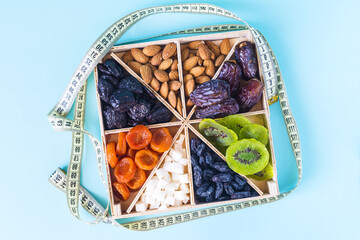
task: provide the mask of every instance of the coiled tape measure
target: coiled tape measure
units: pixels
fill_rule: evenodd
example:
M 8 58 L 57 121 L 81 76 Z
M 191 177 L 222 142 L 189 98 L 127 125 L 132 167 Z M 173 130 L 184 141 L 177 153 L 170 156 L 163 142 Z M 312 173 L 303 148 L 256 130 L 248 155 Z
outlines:
M 125 227 L 132 230 L 149 230 L 184 222 L 207 216 L 209 216 L 276 201 L 290 194 L 299 185 L 302 175 L 301 146 L 297 126 L 289 105 L 284 82 L 275 56 L 268 43 L 259 31 L 253 28 L 240 18 L 229 11 L 214 5 L 206 4 L 180 4 L 147 8 L 132 13 L 122 18 L 107 29 L 93 44 L 74 73 L 65 91 L 60 100 L 50 112 L 48 118 L 54 129 L 58 131 L 72 131 L 72 150 L 67 175 L 59 168 L 49 177 L 49 181 L 55 186 L 66 193 L 67 201 L 70 212 L 81 221 L 79 213 L 79 201 L 86 211 L 97 219 L 89 224 L 102 222 Z M 279 100 L 292 149 L 296 162 L 298 173 L 298 180 L 296 186 L 291 190 L 276 196 L 213 207 L 182 213 L 121 224 L 112 219 L 108 212 L 109 204 L 104 209 L 80 184 L 81 165 L 83 150 L 84 134 L 88 136 L 94 146 L 99 174 L 107 192 L 110 193 L 103 173 L 104 155 L 101 142 L 84 129 L 84 125 L 86 94 L 86 81 L 95 67 L 111 48 L 130 27 L 140 20 L 148 16 L 160 13 L 171 13 L 192 13 L 209 14 L 223 16 L 238 20 L 246 25 L 238 24 L 215 25 L 184 30 L 162 35 L 166 36 L 180 34 L 217 32 L 249 29 L 253 37 L 259 56 L 264 78 L 267 97 L 269 105 Z M 66 118 L 75 101 L 74 121 Z

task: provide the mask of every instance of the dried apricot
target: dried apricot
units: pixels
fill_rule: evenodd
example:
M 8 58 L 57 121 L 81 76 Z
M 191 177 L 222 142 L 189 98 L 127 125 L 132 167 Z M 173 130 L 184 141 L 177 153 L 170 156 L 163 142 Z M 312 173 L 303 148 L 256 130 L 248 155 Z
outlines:
M 132 158 L 130 159 L 135 159 L 135 155 L 137 151 L 136 150 L 129 147 L 126 152 L 125 156 L 128 157 Z
M 118 182 L 123 183 L 127 182 L 134 178 L 136 170 L 136 166 L 134 162 L 131 158 L 125 157 L 120 160 L 115 167 L 114 172 L 115 177 Z
M 108 162 L 111 167 L 114 168 L 118 162 L 118 159 L 116 155 L 115 146 L 115 142 L 112 142 L 108 143 L 106 147 L 107 159 Z
M 173 139 L 168 129 L 166 128 L 159 128 L 154 131 L 150 145 L 152 149 L 156 151 L 161 153 L 166 151 L 170 148 L 172 143 L 172 139 Z
M 135 162 L 137 166 L 141 169 L 145 170 L 149 170 L 153 169 L 156 165 L 158 161 L 158 155 L 154 152 L 151 150 L 144 149 L 137 152 L 135 156 Z
M 126 137 L 126 133 L 122 132 L 118 133 L 118 139 L 116 147 L 116 154 L 120 157 L 124 155 L 125 155 L 127 148 Z
M 135 175 L 133 179 L 126 183 L 125 184 L 131 189 L 137 189 L 141 187 L 144 183 L 146 179 L 146 175 L 145 171 L 137 167 Z
M 115 182 L 114 181 L 113 185 L 117 191 L 121 196 L 122 200 L 126 201 L 129 198 L 130 194 L 128 187 L 123 183 Z
M 139 150 L 145 148 L 150 142 L 152 138 L 152 134 L 151 133 L 146 126 L 142 125 L 137 125 L 130 130 L 126 136 L 126 140 L 130 148 L 132 148 L 136 150 Z

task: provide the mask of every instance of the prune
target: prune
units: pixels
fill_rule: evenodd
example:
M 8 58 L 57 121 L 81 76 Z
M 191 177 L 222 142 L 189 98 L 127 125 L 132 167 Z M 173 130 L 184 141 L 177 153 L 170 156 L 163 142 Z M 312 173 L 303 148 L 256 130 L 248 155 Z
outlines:
M 195 113 L 196 118 L 213 118 L 224 117 L 230 115 L 236 114 L 239 110 L 240 108 L 238 103 L 235 99 L 231 98 L 229 98 L 220 103 L 201 108 L 200 107 L 196 108 Z
M 234 182 L 238 184 L 241 188 L 242 189 L 246 184 L 247 183 L 246 180 L 239 175 L 238 174 L 234 174 L 233 179 L 234 177 Z
M 136 102 L 134 96 L 130 91 L 122 89 L 118 89 L 111 95 L 110 99 L 110 103 L 111 105 L 114 109 L 115 110 L 119 112 L 125 112 L 127 111 L 136 104 Z
M 238 102 L 239 108 L 239 112 L 241 113 L 249 111 L 260 99 L 264 88 L 264 84 L 262 83 L 257 79 L 254 78 L 250 80 L 245 84 L 238 89 L 236 96 L 236 98 Z
M 197 87 L 189 96 L 192 102 L 199 107 L 206 107 L 211 105 L 220 103 L 221 102 L 230 97 L 230 85 L 227 81 L 218 79 L 214 79 L 216 80 L 209 81 L 202 84 Z
M 228 183 L 224 183 L 224 188 L 225 192 L 229 195 L 233 195 L 235 191 L 234 190 L 232 186 L 230 186 L 232 185 Z
M 142 121 L 146 116 L 148 116 L 151 110 L 151 104 L 144 100 L 140 100 L 139 102 L 132 107 L 127 111 L 129 117 L 133 119 L 138 121 Z
M 128 76 L 124 78 L 119 82 L 118 87 L 120 89 L 125 89 L 130 91 L 135 94 L 142 94 L 143 92 L 143 88 L 142 84 L 134 77 L 132 76 Z
M 267 130 L 264 126 L 257 124 L 252 123 L 248 124 L 241 129 L 239 133 L 239 139 L 250 139 L 252 138 L 262 143 L 266 146 L 268 143 L 269 138 L 269 134 L 268 129 Z
M 204 181 L 212 181 L 212 177 L 215 175 L 215 171 L 211 169 L 205 169 L 202 174 L 203 174 L 202 176 Z
M 223 183 L 232 181 L 233 179 L 232 175 L 229 173 L 219 173 L 217 174 L 212 177 L 212 181 L 215 182 L 223 182 Z
M 230 93 L 233 94 L 236 92 L 240 85 L 240 81 L 242 73 L 239 65 L 233 62 L 227 61 L 223 63 L 218 79 L 220 79 L 228 81 L 230 85 Z
M 223 193 L 224 187 L 223 183 L 216 183 L 215 198 L 216 199 L 218 199 L 221 195 Z
M 219 162 L 215 162 L 211 167 L 216 170 L 220 172 L 225 173 L 231 171 L 227 164 L 223 161 Z
M 108 65 L 102 64 L 104 63 L 100 63 L 97 65 L 97 69 L 99 73 L 100 78 L 103 75 L 112 75 L 110 71 L 107 66 Z
M 195 186 L 200 187 L 200 185 L 201 185 L 203 181 L 202 176 L 202 170 L 198 165 L 194 165 L 193 168 L 194 184 Z
M 237 199 L 251 197 L 251 193 L 248 191 L 241 191 L 239 192 L 235 192 L 235 193 L 231 195 L 231 199 Z
M 111 106 L 105 106 L 103 112 L 104 117 L 105 121 L 105 127 L 107 130 L 114 129 L 118 129 L 122 128 L 127 127 L 127 116 L 125 112 L 118 112 L 114 110 Z
M 238 140 L 238 136 L 235 132 L 231 130 L 211 119 L 205 119 L 200 122 L 199 127 L 200 132 L 210 141 L 220 146 L 228 146 L 232 143 Z
M 173 115 L 171 111 L 169 110 L 164 106 L 161 106 L 157 108 L 153 107 L 152 111 L 150 113 L 146 118 L 147 121 L 151 124 L 168 122 L 172 119 Z
M 155 95 L 148 89 L 145 87 L 143 87 L 144 91 L 147 95 L 149 97 L 152 99 L 156 99 Z
M 140 125 L 147 125 L 147 122 L 145 120 L 139 121 L 135 120 L 131 118 L 129 118 L 128 121 L 128 126 L 135 127 L 133 126 Z
M 109 103 L 110 103 L 110 96 L 114 93 L 115 89 L 115 88 L 108 79 L 107 79 L 104 74 L 99 80 L 98 85 L 98 90 L 99 96 L 104 102 Z
M 196 195 L 200 197 L 206 197 L 212 194 L 213 194 L 215 189 L 214 188 L 211 184 L 212 183 L 206 182 L 202 184 L 197 188 L 196 193 Z
M 211 153 L 209 152 L 205 152 L 205 161 L 208 166 L 212 166 L 214 164 L 214 160 Z
M 106 79 L 112 83 L 110 84 L 112 84 L 116 87 L 119 81 L 117 78 L 111 75 L 103 75 L 99 78 L 103 78 Z
M 250 79 L 258 76 L 258 66 L 256 54 L 253 44 L 247 41 L 240 43 L 238 47 L 235 50 L 235 59 L 240 66 L 244 77 L 246 78 L 244 79 Z
M 118 78 L 122 78 L 124 75 L 124 70 L 118 62 L 113 59 L 107 59 L 105 62 L 105 64 L 107 67 L 109 71 L 114 77 Z
M 206 165 L 204 156 L 199 156 L 199 164 L 202 168 L 206 168 Z

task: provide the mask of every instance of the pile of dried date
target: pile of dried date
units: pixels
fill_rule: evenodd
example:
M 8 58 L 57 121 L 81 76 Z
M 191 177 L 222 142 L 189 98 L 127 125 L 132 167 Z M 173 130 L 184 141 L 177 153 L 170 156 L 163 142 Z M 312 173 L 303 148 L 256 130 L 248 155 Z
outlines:
M 250 111 L 253 106 L 260 100 L 264 86 L 259 80 L 259 75 L 257 59 L 255 49 L 253 44 L 247 41 L 240 43 L 235 50 L 235 61 L 231 60 L 224 63 L 220 71 L 218 78 L 212 81 L 208 81 L 200 85 L 189 95 L 190 99 L 197 107 L 195 111 L 195 116 L 198 118 L 212 118 L 223 117 L 234 114 Z

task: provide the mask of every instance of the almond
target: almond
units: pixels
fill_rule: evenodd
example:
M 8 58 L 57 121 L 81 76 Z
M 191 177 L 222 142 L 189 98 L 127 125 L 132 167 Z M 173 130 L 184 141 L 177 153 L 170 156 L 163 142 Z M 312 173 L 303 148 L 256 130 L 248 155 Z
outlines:
M 165 82 L 169 81 L 169 77 L 168 73 L 162 70 L 156 70 L 155 69 L 154 74 L 158 81 L 159 80 L 161 82 Z
M 140 49 L 134 48 L 135 49 L 131 49 L 131 53 L 134 59 L 138 62 L 144 64 L 149 61 L 149 57 L 146 56 Z
M 169 59 L 167 59 L 163 61 L 162 62 L 158 67 L 159 70 L 165 70 L 167 69 L 172 65 L 173 61 L 170 57 Z
M 199 58 L 198 61 L 198 65 L 201 66 L 203 65 L 203 61 L 205 61 L 201 58 Z
M 128 64 L 129 68 L 133 70 L 137 75 L 140 75 L 140 69 L 142 65 L 143 64 L 139 64 L 141 63 L 134 61 L 130 61 L 132 62 L 128 62 Z
M 219 46 L 217 46 L 214 42 L 210 41 L 205 41 L 205 43 L 208 47 L 215 55 L 216 57 L 220 55 L 220 50 Z
M 160 46 L 156 45 L 149 45 L 151 46 L 147 46 L 142 50 L 145 55 L 151 57 L 155 55 L 159 52 L 160 52 L 161 48 Z
M 160 90 L 159 92 L 161 96 L 165 99 L 167 98 L 169 90 L 168 88 L 168 84 L 167 82 L 163 82 L 161 85 Z
M 198 48 L 200 58 L 204 59 L 202 60 L 206 60 L 210 59 L 211 54 L 210 50 L 205 44 L 201 44 L 200 46 L 199 44 L 199 50 Z
M 152 57 L 151 61 L 150 62 L 153 66 L 157 66 L 160 65 L 163 59 L 162 57 L 162 53 L 160 52 L 158 53 Z
M 221 65 L 225 58 L 225 55 L 221 55 L 217 57 L 215 61 L 215 67 L 219 67 Z
M 144 65 L 146 65 L 150 67 L 152 71 L 153 72 L 158 69 L 150 63 L 149 62 Z
M 132 57 L 131 51 L 129 51 L 125 53 L 122 57 L 123 58 L 121 58 L 123 62 L 127 63 L 134 60 L 133 55 Z
M 222 40 L 220 44 L 220 50 L 221 54 L 226 55 L 230 52 L 231 47 L 230 46 L 230 42 L 228 38 L 226 38 Z
M 178 71 L 171 71 L 169 74 L 169 79 L 172 80 L 178 80 L 179 78 L 179 76 Z
M 148 65 L 144 65 L 140 67 L 140 73 L 143 80 L 148 84 L 150 83 L 153 77 L 152 70 Z
M 160 83 L 159 82 L 156 78 L 152 78 L 151 83 L 150 81 L 150 85 L 155 91 L 159 91 L 160 87 Z
M 162 55 L 163 59 L 167 59 L 174 55 L 176 52 L 177 48 L 175 43 L 168 43 L 164 48 L 162 52 Z
M 188 58 L 190 58 L 196 56 L 194 52 L 190 52 Z
M 215 67 L 213 61 L 209 60 L 205 60 L 203 66 L 204 64 L 206 76 L 207 74 L 209 77 L 213 77 L 215 73 Z
M 211 54 L 210 59 L 213 61 L 215 61 L 216 57 L 215 53 L 213 53 L 210 49 Z
M 200 44 L 204 44 L 204 41 L 200 40 L 195 41 L 191 42 L 188 44 L 188 48 L 193 49 L 198 49 Z
M 200 75 L 202 76 L 197 77 L 195 81 L 197 84 L 201 84 L 206 82 L 209 81 L 210 81 L 210 77 L 205 75 Z
M 186 74 L 184 77 L 184 81 L 185 83 L 190 80 L 194 80 L 192 74 Z
M 169 89 L 175 91 L 179 90 L 181 86 L 181 83 L 178 81 L 169 81 L 168 86 L 169 84 Z
M 194 105 L 194 103 L 189 99 L 188 98 L 186 105 L 188 107 L 190 107 Z
M 168 101 L 173 108 L 175 108 L 177 103 L 177 100 L 175 92 L 172 90 L 171 89 L 168 95 Z
M 176 108 L 179 113 L 182 114 L 182 105 L 180 97 L 177 98 L 177 103 Z
M 188 71 L 194 67 L 195 67 L 197 63 L 199 58 L 195 56 L 193 57 L 192 57 L 186 60 L 183 65 L 183 69 L 186 71 Z
M 186 47 L 182 49 L 181 52 L 181 59 L 183 63 L 186 59 L 188 59 L 190 51 L 189 48 Z
M 190 80 L 186 82 L 185 87 L 185 92 L 186 96 L 189 96 L 192 91 L 194 90 L 195 86 L 195 82 L 194 80 Z
M 193 75 L 194 78 L 195 76 L 195 78 L 203 74 L 205 70 L 205 67 L 202 67 L 198 66 L 193 68 L 192 68 L 189 73 Z
M 175 59 L 172 64 L 171 67 L 171 71 L 178 70 L 178 61 L 179 60 Z

